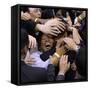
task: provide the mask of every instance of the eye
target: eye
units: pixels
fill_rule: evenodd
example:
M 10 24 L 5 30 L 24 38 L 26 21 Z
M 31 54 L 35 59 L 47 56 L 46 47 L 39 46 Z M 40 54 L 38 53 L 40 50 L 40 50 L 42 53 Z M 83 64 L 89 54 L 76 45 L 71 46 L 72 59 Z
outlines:
M 42 42 L 45 42 L 47 40 L 42 40 Z

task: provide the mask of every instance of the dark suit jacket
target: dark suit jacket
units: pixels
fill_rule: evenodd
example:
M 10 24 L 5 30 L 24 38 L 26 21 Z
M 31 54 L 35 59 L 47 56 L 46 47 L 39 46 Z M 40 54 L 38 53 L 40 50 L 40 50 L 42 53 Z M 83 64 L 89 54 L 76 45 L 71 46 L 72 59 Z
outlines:
M 26 21 L 22 20 L 20 21 L 21 25 L 21 28 L 25 29 L 27 32 L 29 34 L 35 37 L 35 31 L 36 23 L 34 21 L 30 20 Z
M 51 64 L 49 64 L 47 70 L 43 69 L 45 68 L 32 67 L 27 65 L 22 61 L 21 62 L 21 83 L 25 83 L 32 82 L 30 83 L 35 82 L 37 83 L 42 82 L 51 81 L 55 81 L 64 80 L 64 76 L 60 75 L 59 74 L 56 78 L 55 73 L 55 67 Z
M 32 82 L 40 82 L 47 81 L 47 71 L 43 68 L 33 67 L 26 65 L 22 60 L 21 62 L 21 83 Z

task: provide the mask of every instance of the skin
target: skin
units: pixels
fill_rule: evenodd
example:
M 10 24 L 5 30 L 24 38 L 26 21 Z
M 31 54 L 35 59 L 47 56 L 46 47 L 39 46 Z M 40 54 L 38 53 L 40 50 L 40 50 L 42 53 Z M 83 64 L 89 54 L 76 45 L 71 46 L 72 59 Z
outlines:
M 41 9 L 39 8 L 28 8 L 30 14 L 32 18 L 41 18 Z
M 43 34 L 41 38 L 41 50 L 44 52 L 49 50 L 53 47 L 54 43 L 54 40 L 51 35 L 47 35 Z
M 57 75 L 65 75 L 65 74 L 68 70 L 70 67 L 70 62 L 68 62 L 68 55 L 62 55 L 59 62 L 59 74 Z

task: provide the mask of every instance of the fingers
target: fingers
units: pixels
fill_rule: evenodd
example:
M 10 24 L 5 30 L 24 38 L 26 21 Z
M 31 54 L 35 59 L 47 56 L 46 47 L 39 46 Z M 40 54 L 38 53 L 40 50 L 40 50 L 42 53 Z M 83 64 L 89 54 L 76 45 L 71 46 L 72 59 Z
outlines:
M 33 64 L 37 61 L 33 60 L 28 60 L 24 62 L 27 64 Z
M 60 22 L 59 24 L 59 28 L 63 31 L 67 28 L 65 27 L 66 25 L 62 22 Z
M 60 59 L 59 66 L 59 72 L 63 73 L 64 76 L 65 74 L 69 68 L 70 66 L 70 62 L 68 62 L 68 55 L 62 55 Z
M 55 36 L 59 35 L 53 32 L 48 33 L 54 36 Z
M 59 30 L 63 31 L 67 28 L 65 27 L 66 25 L 61 21 L 57 21 L 56 23 L 50 24 L 53 26 L 58 28 Z
M 31 48 L 31 40 L 29 38 L 29 48 Z
M 50 34 L 56 36 L 62 32 L 56 27 L 51 27 Z
M 29 20 L 31 18 L 30 14 L 26 13 L 28 12 L 23 13 L 25 12 L 21 12 L 21 19 L 27 21 L 25 20 Z
M 67 45 L 65 45 L 65 48 L 69 50 L 70 50 L 70 47 Z
M 70 44 L 69 43 L 70 38 L 66 37 L 68 38 L 64 38 L 63 40 L 66 44 Z
M 61 31 L 65 31 L 66 27 L 65 28 L 66 25 L 60 20 L 62 19 L 54 18 L 56 19 L 51 19 L 47 21 L 44 25 L 42 29 L 44 30 L 41 30 L 42 32 L 46 34 L 50 34 L 56 36 L 61 33 L 63 32 Z
M 51 30 L 52 31 L 57 31 L 57 33 L 61 33 L 61 32 L 58 27 L 53 27 L 52 25 Z
M 62 55 L 60 59 L 61 62 L 67 63 L 68 59 L 68 55 Z
M 51 29 L 51 32 L 57 34 L 58 34 L 60 33 L 61 32 L 55 29 Z
M 68 55 L 64 55 L 65 57 L 65 61 L 68 62 Z
M 67 37 L 66 37 L 62 40 L 66 43 L 69 44 L 74 41 L 72 40 L 74 39 Z
M 70 66 L 70 62 L 68 62 L 68 55 L 62 55 L 60 59 L 60 63 L 68 66 L 67 67 L 68 69 Z
M 28 35 L 29 37 L 29 48 L 35 48 L 37 43 L 35 38 L 32 36 Z
M 75 30 L 74 28 L 73 33 L 73 40 L 78 44 L 80 44 L 80 40 L 82 40 L 76 28 Z
M 64 55 L 63 58 L 64 63 L 67 63 L 68 59 L 68 55 Z
M 34 37 L 31 42 L 31 48 L 35 48 L 36 46 L 36 39 Z

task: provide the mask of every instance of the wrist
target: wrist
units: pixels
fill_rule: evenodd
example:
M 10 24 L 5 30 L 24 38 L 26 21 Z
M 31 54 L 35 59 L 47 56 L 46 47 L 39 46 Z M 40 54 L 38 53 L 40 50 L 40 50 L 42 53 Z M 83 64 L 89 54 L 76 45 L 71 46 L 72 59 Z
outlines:
M 38 18 L 35 18 L 35 20 L 34 20 L 37 24 Z
M 60 58 L 60 55 L 56 52 L 53 54 L 58 58 Z
M 63 75 L 64 77 L 65 73 L 64 71 L 63 71 L 59 71 L 58 75 Z
M 58 60 L 60 60 L 56 57 L 58 56 L 52 55 L 54 56 L 49 56 L 50 63 L 56 66 L 58 64 Z
M 42 33 L 42 26 L 44 25 L 38 24 L 37 24 L 35 29 L 38 31 L 41 31 Z

